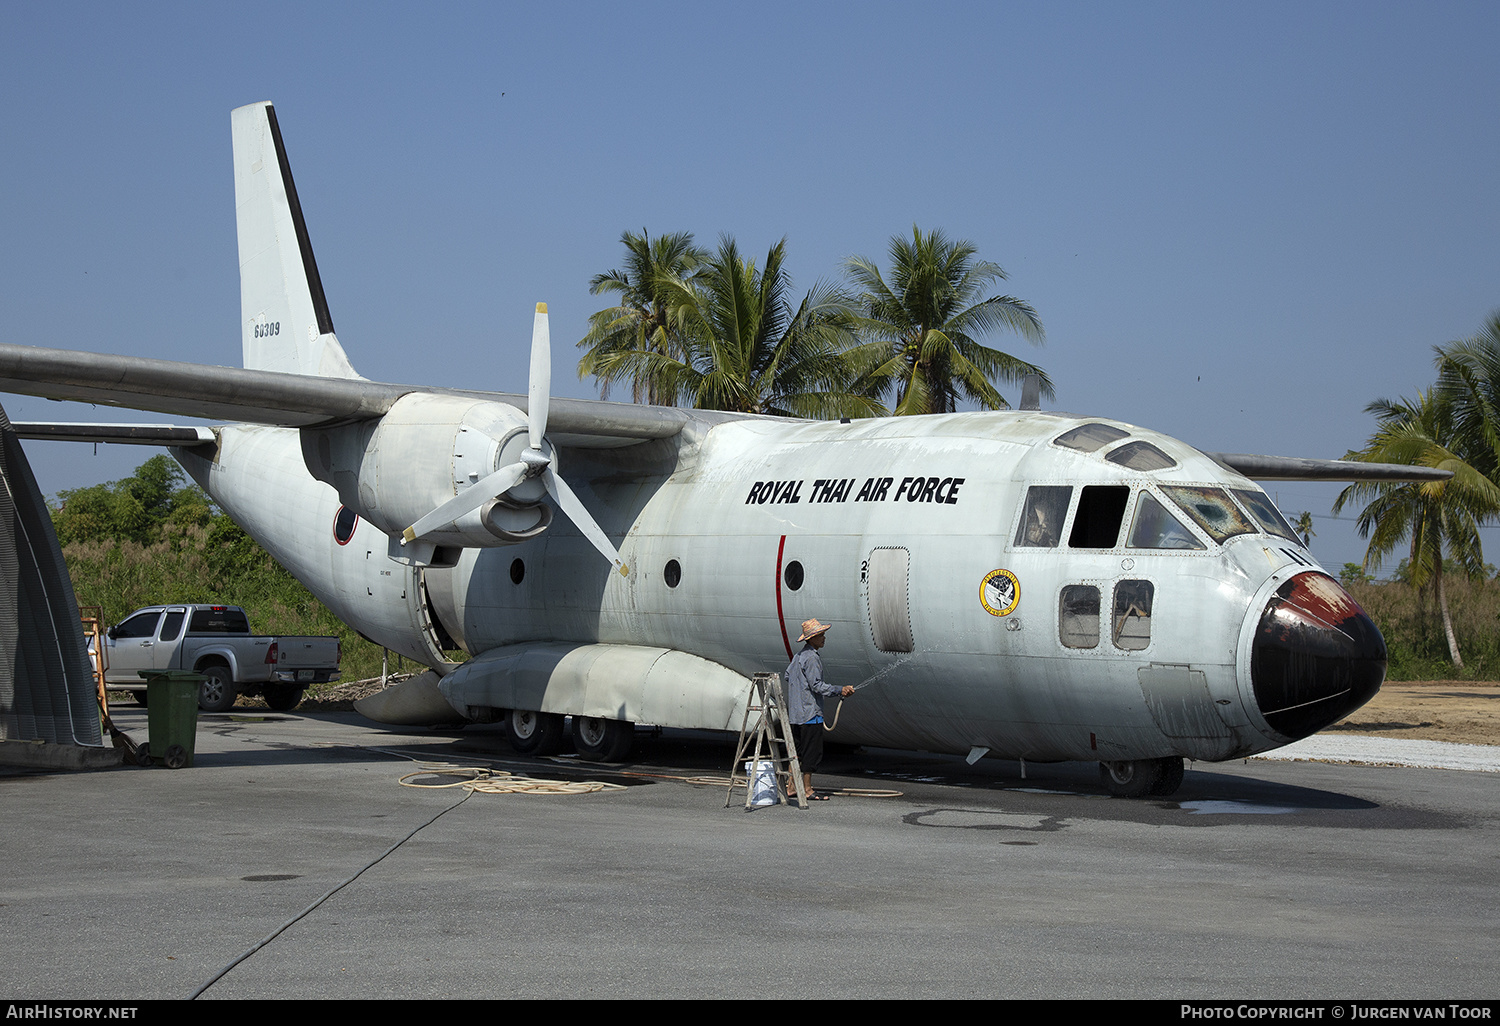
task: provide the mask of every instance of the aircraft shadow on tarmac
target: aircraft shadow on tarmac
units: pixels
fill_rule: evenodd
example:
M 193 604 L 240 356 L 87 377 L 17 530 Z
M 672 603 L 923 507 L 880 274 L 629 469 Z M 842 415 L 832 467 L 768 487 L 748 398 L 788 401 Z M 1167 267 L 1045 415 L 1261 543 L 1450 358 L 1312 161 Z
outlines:
M 1464 825 L 1452 814 L 1382 803 L 1349 793 L 1273 779 L 1286 771 L 1267 764 L 1268 777 L 1221 771 L 1206 763 L 1190 763 L 1180 790 L 1168 798 L 1129 800 L 1107 798 L 1094 763 L 1028 763 L 1024 779 L 1017 760 L 983 759 L 971 767 L 959 756 L 831 745 L 818 777 L 830 787 L 894 788 L 902 792 L 901 818 L 914 827 L 954 826 L 955 805 L 974 806 L 968 828 L 1051 830 L 1063 828 L 1068 820 L 1115 820 L 1208 827 L 1252 819 L 1267 826 L 1316 825 L 1351 828 L 1438 829 Z M 471 724 L 452 728 L 392 728 L 389 746 L 381 742 L 378 729 L 359 744 L 301 743 L 291 731 L 286 742 L 258 736 L 254 745 L 198 755 L 199 766 L 252 766 L 419 760 L 470 764 L 483 761 L 505 769 L 564 779 L 602 779 L 629 785 L 649 783 L 653 777 L 723 776 L 734 751 L 734 736 L 701 730 L 637 730 L 633 753 L 626 763 L 605 766 L 568 756 L 540 758 L 515 754 L 499 726 Z M 277 714 L 248 709 L 200 717 L 199 730 L 230 739 L 252 727 L 301 718 L 345 723 L 358 718 L 346 713 Z M 1034 822 L 1031 826 L 984 820 L 997 804 Z M 911 803 L 923 804 L 925 811 L 912 812 Z

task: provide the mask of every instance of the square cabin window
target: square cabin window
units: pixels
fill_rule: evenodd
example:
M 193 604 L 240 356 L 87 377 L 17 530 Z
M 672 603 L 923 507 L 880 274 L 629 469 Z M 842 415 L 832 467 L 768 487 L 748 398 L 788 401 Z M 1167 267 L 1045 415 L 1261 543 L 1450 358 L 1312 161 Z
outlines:
M 1127 651 L 1138 651 L 1150 646 L 1151 622 L 1154 587 L 1151 582 L 1142 580 L 1123 580 L 1115 586 L 1114 597 L 1112 635 L 1115 647 Z
M 1066 647 L 1080 649 L 1091 649 L 1097 647 L 1099 639 L 1100 593 L 1097 587 L 1086 585 L 1069 585 L 1062 588 L 1059 611 L 1059 634 L 1061 643 Z

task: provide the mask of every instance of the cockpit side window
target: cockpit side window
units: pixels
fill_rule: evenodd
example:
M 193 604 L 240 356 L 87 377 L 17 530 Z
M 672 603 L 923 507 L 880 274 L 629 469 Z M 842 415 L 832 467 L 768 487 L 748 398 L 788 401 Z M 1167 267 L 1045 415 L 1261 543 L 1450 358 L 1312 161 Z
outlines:
M 1128 436 L 1129 432 L 1101 423 L 1088 423 L 1058 436 L 1054 441 L 1058 445 L 1088 453 L 1094 452 L 1106 445 Z
M 1084 486 L 1082 490 L 1069 541 L 1070 548 L 1113 548 L 1118 542 L 1124 513 L 1131 489 L 1126 486 Z
M 1172 549 L 1205 549 L 1204 544 L 1152 495 L 1143 491 L 1138 501 L 1127 546 L 1137 548 Z
M 1020 546 L 1053 548 L 1059 545 L 1062 528 L 1071 498 L 1072 486 L 1054 486 L 1040 485 L 1029 488 L 1021 521 L 1016 534 L 1015 545 Z
M 1258 528 L 1248 520 L 1225 491 L 1217 488 L 1170 486 L 1164 486 L 1163 491 L 1176 503 L 1215 541 L 1220 543 L 1235 535 L 1257 532 Z
M 1134 441 L 1120 446 L 1107 455 L 1106 460 L 1131 469 L 1141 471 L 1167 469 L 1177 466 L 1177 461 L 1155 445 L 1144 441 Z
M 1266 494 L 1257 490 L 1233 489 L 1233 493 L 1267 533 L 1301 544 L 1301 540 Z

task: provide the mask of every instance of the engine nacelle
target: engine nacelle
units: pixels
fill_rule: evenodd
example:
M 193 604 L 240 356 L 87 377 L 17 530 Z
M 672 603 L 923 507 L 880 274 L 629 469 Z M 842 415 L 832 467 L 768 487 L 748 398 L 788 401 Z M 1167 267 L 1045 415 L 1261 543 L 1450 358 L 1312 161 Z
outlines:
M 526 417 L 519 409 L 503 403 L 413 392 L 401 398 L 380 420 L 330 428 L 304 428 L 301 432 L 303 459 L 313 476 L 335 487 L 342 503 L 392 538 L 399 538 L 404 530 L 430 511 L 501 466 L 515 463 L 529 444 Z M 530 478 L 458 519 L 454 525 L 427 533 L 422 541 L 438 546 L 495 547 L 526 541 L 544 531 L 552 521 L 552 508 L 543 502 L 546 492 L 541 480 Z

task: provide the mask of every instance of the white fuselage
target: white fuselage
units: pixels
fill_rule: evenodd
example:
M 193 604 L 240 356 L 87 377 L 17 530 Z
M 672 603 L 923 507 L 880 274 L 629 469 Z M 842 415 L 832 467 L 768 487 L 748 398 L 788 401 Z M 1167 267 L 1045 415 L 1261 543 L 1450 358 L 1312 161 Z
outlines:
M 1269 595 L 1293 574 L 1317 568 L 1304 547 L 1265 533 L 1240 534 L 1220 544 L 1196 530 L 1197 548 L 1140 548 L 1125 545 L 1137 505 L 1148 494 L 1171 509 L 1163 484 L 1252 489 L 1256 486 L 1179 441 L 1123 424 L 1131 439 L 1147 440 L 1177 462 L 1168 469 L 1136 471 L 1053 441 L 1062 432 L 1098 419 L 1043 413 L 983 413 L 831 423 L 750 419 L 627 449 L 565 449 L 560 470 L 614 541 L 630 571 L 622 578 L 561 516 L 538 538 L 511 545 L 466 550 L 451 569 L 418 568 L 388 558 L 389 538 L 362 519 L 345 545 L 333 537 L 339 495 L 307 472 L 298 430 L 248 426 L 224 428 L 216 462 L 179 451 L 185 467 L 227 511 L 339 616 L 376 642 L 432 666 L 443 665 L 434 620 L 472 655 L 536 640 L 652 646 L 691 653 L 744 674 L 785 669 L 805 618 L 832 624 L 822 656 L 829 681 L 861 687 L 842 709 L 835 740 L 964 753 L 975 747 L 1032 759 L 1226 758 L 1286 743 L 1259 713 L 1250 683 L 1250 641 Z M 1083 486 L 1129 486 L 1129 497 L 1114 544 L 1093 548 L 1068 543 Z M 1051 548 L 1016 544 L 1029 487 L 1071 486 L 1071 504 Z M 1151 585 L 1146 617 L 1111 615 L 1139 581 Z M 1078 588 L 1098 590 L 1093 620 L 1063 610 Z

